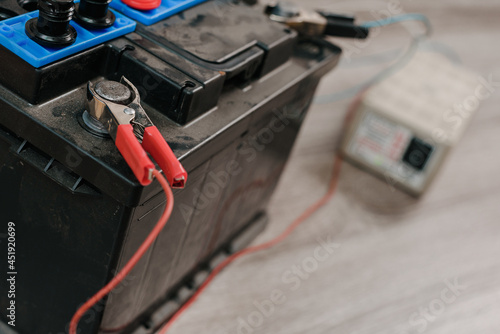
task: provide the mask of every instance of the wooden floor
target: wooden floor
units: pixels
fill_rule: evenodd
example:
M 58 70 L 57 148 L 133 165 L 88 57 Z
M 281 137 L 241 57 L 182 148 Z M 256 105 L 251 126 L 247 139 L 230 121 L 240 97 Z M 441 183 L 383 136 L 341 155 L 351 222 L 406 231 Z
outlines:
M 453 151 L 428 193 L 418 201 L 344 162 L 338 191 L 334 198 L 281 245 L 274 249 L 239 260 L 222 273 L 189 311 L 173 327 L 171 334 L 279 333 L 378 334 L 450 333 L 457 334 L 499 334 L 500 329 L 500 92 L 484 102 L 458 148 Z M 396 54 L 409 44 L 409 31 L 420 31 L 419 24 L 386 28 L 368 43 L 364 44 L 323 81 L 318 93 L 320 103 L 313 105 L 290 162 L 269 208 L 270 227 L 256 242 L 268 240 L 281 231 L 306 208 L 325 193 L 339 139 L 344 115 L 350 99 L 328 103 L 328 96 L 364 81 L 390 63 Z M 496 0 L 416 0 L 401 2 L 405 12 L 422 12 L 430 17 L 435 28 L 433 48 L 456 58 L 485 77 L 492 75 L 500 82 L 500 2 Z M 370 11 L 387 9 L 384 1 L 357 1 L 311 0 L 303 3 L 316 8 L 321 7 L 340 12 L 359 12 L 361 20 L 372 20 Z M 333 242 L 332 254 L 321 252 L 322 261 L 315 267 L 312 258 L 321 242 Z M 311 272 L 298 275 L 292 272 L 305 266 Z M 344 47 L 353 42 L 341 41 Z

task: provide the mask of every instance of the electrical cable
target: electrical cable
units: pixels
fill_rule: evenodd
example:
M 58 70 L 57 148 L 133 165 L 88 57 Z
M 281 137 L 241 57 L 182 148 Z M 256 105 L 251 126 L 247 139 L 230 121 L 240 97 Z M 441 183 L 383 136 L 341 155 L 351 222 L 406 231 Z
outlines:
M 386 78 L 408 63 L 416 53 L 422 41 L 433 32 L 432 25 L 427 17 L 421 14 L 404 14 L 384 19 L 362 23 L 361 26 L 369 28 L 381 27 L 409 21 L 419 21 L 424 23 L 426 27 L 426 32 L 424 35 L 414 36 L 407 50 L 396 63 L 384 69 L 369 79 L 355 86 L 336 93 L 316 97 L 313 103 L 320 104 L 327 104 L 348 98 L 353 98 L 361 91 L 374 84 Z
M 165 210 L 155 226 L 148 236 L 141 245 L 136 252 L 115 277 L 105 286 L 79 308 L 71 319 L 69 333 L 72 334 L 76 334 L 78 324 L 83 315 L 116 287 L 126 277 L 139 261 L 154 242 L 171 216 L 174 205 L 174 197 L 171 189 L 167 181 L 158 170 L 154 170 L 153 174 L 159 182 L 165 193 L 167 201 Z
M 378 65 L 384 63 L 388 63 L 398 59 L 404 55 L 406 48 L 395 48 L 390 50 L 359 57 L 355 57 L 348 61 L 340 61 L 339 68 L 345 69 L 356 68 L 372 66 Z M 446 44 L 441 42 L 429 40 L 422 40 L 419 46 L 419 50 L 441 54 L 456 64 L 462 64 L 462 60 L 460 56 L 456 51 Z
M 356 57 L 346 60 L 347 59 L 342 59 L 339 64 L 339 68 L 345 69 L 349 69 L 353 68 L 358 69 L 365 66 L 371 66 L 378 65 L 384 63 L 388 63 L 400 58 L 405 51 L 407 47 L 401 47 L 377 53 L 370 54 L 365 56 Z
M 415 37 L 405 53 L 397 62 L 386 68 L 362 83 L 336 93 L 325 95 L 319 96 L 314 99 L 314 103 L 319 104 L 327 104 L 354 97 L 361 91 L 365 90 L 368 87 L 386 78 L 405 65 L 410 61 L 417 51 L 421 40 Z
M 198 298 L 221 271 L 230 264 L 241 257 L 264 250 L 268 249 L 278 244 L 288 237 L 294 230 L 319 209 L 327 203 L 335 193 L 337 187 L 342 164 L 342 160 L 339 155 L 336 155 L 330 183 L 326 194 L 319 200 L 308 208 L 295 220 L 279 235 L 273 239 L 264 243 L 244 249 L 231 255 L 218 265 L 213 270 L 204 282 L 194 294 L 188 300 L 170 319 L 160 330 L 157 334 L 165 334 L 180 317 Z
M 454 63 L 457 64 L 462 64 L 463 62 L 461 56 L 450 46 L 442 42 L 441 42 L 429 40 L 421 44 L 422 51 L 423 50 L 429 52 L 433 52 L 438 53 L 444 56 Z
M 369 29 L 386 26 L 404 22 L 413 21 L 418 21 L 424 23 L 426 30 L 426 35 L 429 36 L 431 35 L 433 30 L 432 25 L 428 17 L 422 14 L 416 13 L 406 14 L 398 15 L 379 20 L 372 21 L 366 22 L 361 24 L 361 26 Z

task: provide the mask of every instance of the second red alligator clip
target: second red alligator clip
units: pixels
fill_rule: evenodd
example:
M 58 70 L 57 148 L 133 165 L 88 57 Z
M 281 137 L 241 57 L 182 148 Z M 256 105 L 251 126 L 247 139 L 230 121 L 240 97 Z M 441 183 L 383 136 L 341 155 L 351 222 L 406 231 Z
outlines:
M 120 82 L 103 80 L 94 85 L 89 82 L 87 86 L 87 110 L 89 114 L 103 125 L 114 140 L 117 147 L 139 181 L 144 187 L 152 182 L 155 166 L 147 154 L 148 152 L 163 171 L 172 188 L 184 188 L 187 177 L 186 172 L 157 128 L 151 121 L 142 107 L 138 91 L 134 85 L 123 76 Z

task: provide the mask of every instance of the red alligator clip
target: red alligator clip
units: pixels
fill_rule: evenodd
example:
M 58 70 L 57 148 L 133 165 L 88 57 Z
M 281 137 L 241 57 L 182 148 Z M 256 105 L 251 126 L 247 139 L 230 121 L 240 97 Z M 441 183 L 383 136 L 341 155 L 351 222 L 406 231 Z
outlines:
M 172 188 L 184 188 L 187 177 L 187 173 L 157 128 L 153 124 L 140 104 L 140 97 L 136 87 L 123 76 L 120 82 L 102 80 L 94 85 L 88 82 L 87 107 L 89 114 L 103 124 L 115 142 L 118 149 L 139 181 L 144 186 L 149 185 L 153 179 L 153 172 L 155 166 L 147 154 L 148 152 L 163 171 Z

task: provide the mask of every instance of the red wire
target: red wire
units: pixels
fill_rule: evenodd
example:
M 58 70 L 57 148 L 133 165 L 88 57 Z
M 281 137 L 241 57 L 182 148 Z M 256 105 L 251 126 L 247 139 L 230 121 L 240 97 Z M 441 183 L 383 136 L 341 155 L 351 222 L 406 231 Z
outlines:
M 214 269 L 200 287 L 193 295 L 172 317 L 160 330 L 157 334 L 164 334 L 171 328 L 174 323 L 198 298 L 206 289 L 218 274 L 227 266 L 239 258 L 256 252 L 270 248 L 281 242 L 286 238 L 301 224 L 329 201 L 336 191 L 341 168 L 342 160 L 337 154 L 335 161 L 331 179 L 327 193 L 322 198 L 307 209 L 279 235 L 273 239 L 265 243 L 247 248 L 233 254 L 227 258 Z
M 73 316 L 70 323 L 70 334 L 76 334 L 78 324 L 83 315 L 104 297 L 112 291 L 131 271 L 143 256 L 156 239 L 169 219 L 173 210 L 174 202 L 174 197 L 171 188 L 166 180 L 159 171 L 154 170 L 153 173 L 165 192 L 167 200 L 167 204 L 165 209 L 157 224 L 156 225 L 136 252 L 119 273 L 103 288 L 99 291 L 79 308 Z

